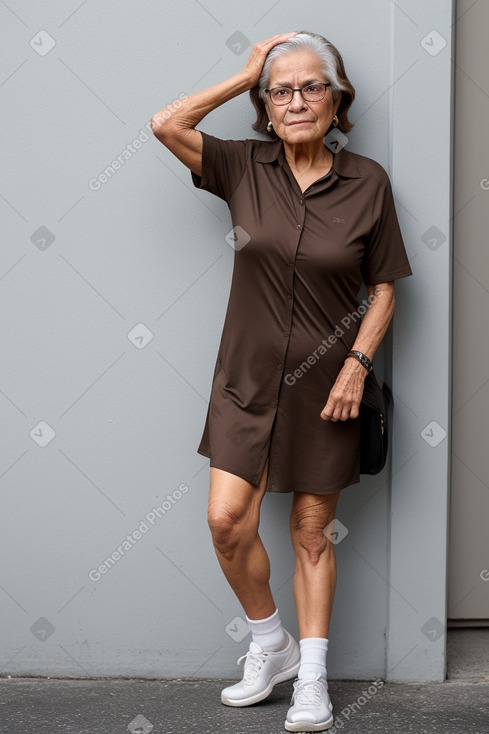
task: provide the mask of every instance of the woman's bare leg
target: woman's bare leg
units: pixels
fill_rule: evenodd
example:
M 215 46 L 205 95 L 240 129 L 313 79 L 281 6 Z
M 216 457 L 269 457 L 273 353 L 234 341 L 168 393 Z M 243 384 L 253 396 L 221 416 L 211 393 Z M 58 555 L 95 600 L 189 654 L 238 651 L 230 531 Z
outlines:
M 328 638 L 336 583 L 336 562 L 334 545 L 323 533 L 324 528 L 335 518 L 336 508 L 340 493 L 317 495 L 295 492 L 290 519 L 291 536 L 296 556 L 296 564 L 294 580 L 294 590 L 300 638 Z
M 274 614 L 276 608 L 269 585 L 270 567 L 268 556 L 258 533 L 260 506 L 265 492 L 267 471 L 266 465 L 260 484 L 256 486 L 226 471 L 212 467 L 210 471 L 210 489 L 208 511 L 208 521 L 217 557 L 226 578 L 239 600 L 248 618 L 256 620 L 264 619 Z

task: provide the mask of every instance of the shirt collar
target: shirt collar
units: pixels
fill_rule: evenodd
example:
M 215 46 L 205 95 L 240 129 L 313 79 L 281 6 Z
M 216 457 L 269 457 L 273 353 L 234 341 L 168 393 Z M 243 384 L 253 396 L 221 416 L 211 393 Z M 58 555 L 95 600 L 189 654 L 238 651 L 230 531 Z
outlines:
M 263 144 L 259 146 L 254 154 L 254 160 L 261 163 L 271 163 L 278 161 L 282 166 L 285 162 L 285 157 L 282 139 L 270 142 L 263 141 Z M 344 147 L 339 152 L 334 154 L 333 163 L 333 170 L 339 175 L 346 178 L 360 178 L 361 174 L 353 157 Z

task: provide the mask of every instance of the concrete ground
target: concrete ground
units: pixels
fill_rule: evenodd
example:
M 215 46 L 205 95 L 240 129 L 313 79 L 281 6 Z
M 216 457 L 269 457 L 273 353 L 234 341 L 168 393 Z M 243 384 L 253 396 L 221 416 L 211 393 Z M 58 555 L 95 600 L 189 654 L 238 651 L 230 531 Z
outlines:
M 447 642 L 447 676 L 450 680 L 479 681 L 489 681 L 489 627 L 472 628 L 468 627 L 448 629 Z
M 282 734 L 292 688 L 291 681 L 277 686 L 265 702 L 243 709 L 228 708 L 220 703 L 220 689 L 229 682 L 212 680 L 184 681 L 15 679 L 0 680 L 0 731 L 12 734 L 150 734 Z M 449 681 L 437 684 L 401 684 L 387 683 L 377 690 L 372 682 L 331 680 L 328 684 L 335 714 L 335 727 L 328 730 L 332 734 L 422 734 L 489 734 L 489 682 Z
M 16 734 L 162 734 L 282 734 L 292 691 L 292 681 L 277 687 L 266 701 L 248 708 L 233 709 L 220 704 L 220 690 L 231 681 L 205 680 L 73 680 L 0 678 L 0 733 Z M 330 680 L 328 684 L 336 721 L 328 734 L 485 734 L 489 734 L 489 627 L 476 629 L 449 629 L 447 642 L 448 680 L 443 683 L 374 685 L 373 681 Z

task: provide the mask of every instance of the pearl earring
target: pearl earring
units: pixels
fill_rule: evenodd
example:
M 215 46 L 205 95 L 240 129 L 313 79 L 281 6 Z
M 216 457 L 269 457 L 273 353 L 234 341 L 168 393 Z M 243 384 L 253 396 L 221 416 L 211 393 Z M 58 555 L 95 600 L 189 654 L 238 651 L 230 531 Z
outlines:
M 266 127 L 268 133 L 271 133 L 273 129 L 273 125 L 271 121 L 269 121 Z

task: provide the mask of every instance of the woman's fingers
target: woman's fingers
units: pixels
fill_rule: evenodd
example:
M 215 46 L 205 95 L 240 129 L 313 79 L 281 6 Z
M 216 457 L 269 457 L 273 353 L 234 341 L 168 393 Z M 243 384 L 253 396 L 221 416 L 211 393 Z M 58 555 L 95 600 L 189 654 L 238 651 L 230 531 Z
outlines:
M 248 74 L 250 78 L 250 82 L 251 86 L 255 86 L 258 82 L 267 55 L 274 46 L 284 42 L 298 33 L 296 32 L 288 32 L 290 33 L 278 34 L 266 40 L 255 43 L 243 70 L 243 72 Z
M 270 48 L 277 44 L 285 41 L 294 36 L 299 32 L 289 32 L 275 35 L 269 39 L 260 42 L 266 45 L 270 46 Z
M 360 404 L 363 393 L 365 375 L 364 368 L 359 365 L 352 364 L 344 366 L 340 372 L 337 379 L 330 392 L 326 404 L 321 412 L 321 419 L 335 421 L 358 417 Z M 361 367 L 362 372 L 357 369 Z
M 348 419 L 358 417 L 359 413 L 359 407 L 360 401 L 347 396 L 343 399 L 336 400 L 330 397 L 329 398 L 321 413 L 321 418 L 324 420 L 330 420 L 334 422 L 340 420 L 344 421 Z
M 278 34 L 270 38 L 256 43 L 254 47 L 258 47 L 263 54 L 264 51 L 265 55 L 276 45 L 280 43 L 284 42 L 297 34 L 297 32 L 287 32 L 289 33 Z

